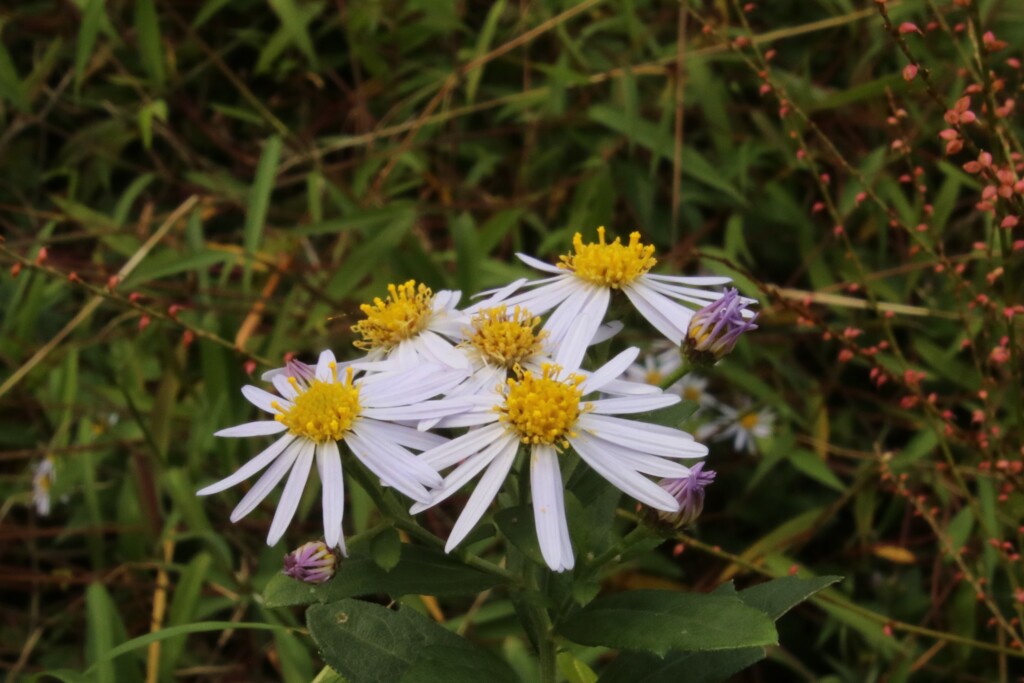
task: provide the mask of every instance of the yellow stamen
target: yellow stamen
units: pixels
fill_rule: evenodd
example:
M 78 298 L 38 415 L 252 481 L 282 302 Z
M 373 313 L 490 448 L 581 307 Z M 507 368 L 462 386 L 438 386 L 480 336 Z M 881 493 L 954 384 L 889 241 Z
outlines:
M 388 289 L 389 294 L 385 301 L 376 297 L 372 305 L 364 304 L 360 308 L 367 318 L 352 326 L 353 332 L 360 334 L 364 339 L 353 344 L 361 349 L 368 350 L 380 348 L 386 350 L 395 346 L 400 342 L 416 335 L 426 327 L 432 311 L 433 293 L 431 289 L 422 284 L 418 285 L 413 279 L 399 285 L 389 284 Z
M 504 304 L 497 307 L 481 310 L 471 321 L 473 329 L 467 340 L 480 354 L 487 363 L 510 369 L 541 352 L 541 340 L 547 334 L 535 330 L 542 320 L 538 317 L 532 316 L 529 312 L 516 306 L 511 315 Z
M 700 388 L 693 386 L 686 386 L 683 391 L 683 398 L 688 401 L 693 402 L 700 402 L 703 394 L 702 390 Z
M 579 277 L 589 282 L 616 289 L 628 284 L 649 271 L 657 262 L 653 256 L 654 246 L 640 243 L 640 235 L 637 231 L 630 234 L 629 243 L 623 246 L 619 237 L 610 244 L 605 243 L 605 227 L 598 227 L 599 242 L 583 244 L 581 233 L 576 233 L 573 239 L 575 254 L 562 255 L 558 267 L 572 271 Z
M 573 429 L 581 413 L 590 409 L 590 403 L 580 407 L 582 392 L 579 388 L 585 377 L 573 374 L 563 380 L 557 379 L 561 368 L 550 364 L 543 364 L 541 377 L 537 377 L 531 372 L 515 368 L 516 378 L 507 380 L 504 404 L 496 409 L 500 414 L 500 420 L 516 431 L 522 443 L 531 444 L 553 444 L 562 448 L 568 447 L 567 438 L 577 435 Z
M 742 416 L 739 421 L 741 427 L 745 430 L 750 431 L 758 425 L 759 421 L 759 417 L 757 413 L 749 413 Z
M 645 377 L 645 382 L 652 385 L 659 385 L 663 377 L 663 373 L 657 370 L 651 370 L 646 372 Z
M 341 440 L 349 430 L 361 411 L 359 400 L 359 388 L 353 385 L 353 370 L 348 368 L 344 382 L 325 382 L 318 380 L 313 380 L 308 388 L 302 391 L 293 399 L 294 407 L 275 416 L 276 420 L 286 425 L 291 434 L 307 438 L 317 443 Z M 275 401 L 273 408 L 280 410 L 280 406 Z

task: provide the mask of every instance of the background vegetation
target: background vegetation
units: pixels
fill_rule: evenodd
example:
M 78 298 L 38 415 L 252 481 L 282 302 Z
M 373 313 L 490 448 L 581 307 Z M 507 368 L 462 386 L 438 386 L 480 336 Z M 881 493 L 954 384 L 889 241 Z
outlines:
M 93 669 L 102 680 L 311 680 L 323 663 L 302 631 L 244 629 L 245 622 L 300 625 L 299 613 L 265 607 L 259 594 L 288 549 L 318 533 L 318 514 L 304 515 L 277 549 L 263 546 L 270 506 L 232 526 L 227 520 L 237 492 L 197 500 L 195 490 L 237 468 L 255 444 L 214 440 L 212 432 L 251 416 L 238 387 L 286 355 L 349 349 L 359 304 L 399 279 L 475 291 L 527 273 L 511 255 L 520 250 L 549 257 L 565 250 L 573 232 L 641 230 L 676 271 L 725 273 L 762 302 L 761 329 L 714 372 L 709 390 L 726 403 L 777 412 L 773 433 L 752 454 L 715 442 L 708 464 L 719 471 L 700 524 L 664 547 L 658 560 L 634 561 L 603 590 L 669 585 L 707 592 L 730 578 L 745 586 L 764 576 L 842 574 L 846 580 L 780 622 L 781 645 L 741 680 L 1008 680 L 1021 674 L 1022 586 L 1021 246 L 1020 121 L 1012 100 L 1020 94 L 1024 5 L 1010 0 L 800 1 L 447 2 L 442 0 L 23 0 L 0 9 L 0 487 L 0 664 L 11 681 L 52 669 Z M 515 666 L 527 652 L 507 604 L 496 591 L 480 601 L 462 630 L 502 649 Z M 163 641 L 110 661 L 113 648 L 151 630 L 214 621 L 241 624 Z M 48 517 L 32 505 L 33 472 L 48 459 L 56 471 Z M 352 502 L 350 534 L 375 522 L 365 494 Z M 405 599 L 440 621 L 467 604 Z M 448 515 L 428 518 L 442 532 Z

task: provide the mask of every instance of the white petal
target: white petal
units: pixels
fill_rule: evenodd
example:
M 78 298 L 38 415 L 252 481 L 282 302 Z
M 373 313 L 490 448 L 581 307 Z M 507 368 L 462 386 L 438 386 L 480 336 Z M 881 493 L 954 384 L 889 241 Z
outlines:
M 314 457 L 315 444 L 308 440 L 303 442 L 303 446 L 298 455 L 282 494 L 268 534 L 267 544 L 271 546 L 276 545 L 284 534 L 293 517 L 301 499 Z
M 707 447 L 699 443 L 684 431 L 658 425 L 601 415 L 586 414 L 581 416 L 578 424 L 580 430 L 594 435 L 601 439 L 646 453 L 667 457 L 682 458 L 704 457 L 708 452 Z
M 465 373 L 453 370 L 443 365 L 423 363 L 411 368 L 398 371 L 379 373 L 363 378 L 359 383 L 360 395 L 360 403 L 367 407 L 391 407 L 421 402 L 448 391 L 459 385 L 465 377 Z
M 280 438 L 256 456 L 250 460 L 234 473 L 221 481 L 201 489 L 197 494 L 203 496 L 218 493 L 243 481 L 266 467 L 285 450 L 295 437 L 289 433 Z
M 600 326 L 608 307 L 610 299 L 610 290 L 603 288 L 595 288 L 585 305 L 585 312 L 581 310 L 576 320 L 557 347 L 555 358 L 556 364 L 568 370 L 578 369 L 582 363 L 587 348 Z M 570 302 L 566 302 L 563 307 L 568 306 Z
M 694 312 L 681 306 L 663 295 L 640 283 L 634 283 L 623 288 L 625 294 L 645 319 L 675 345 L 679 345 L 685 337 L 688 324 Z
M 609 382 L 603 386 L 601 391 L 606 394 L 621 396 L 644 395 L 658 394 L 662 393 L 661 389 L 657 386 L 640 382 L 621 380 L 616 379 Z
M 411 473 L 408 460 L 391 451 L 380 447 L 381 443 L 369 443 L 354 430 L 346 437 L 346 441 L 355 456 L 386 485 L 394 488 L 416 501 L 427 502 L 431 501 L 431 496 L 422 483 Z M 415 455 L 404 451 L 409 460 L 416 461 Z M 442 479 L 434 472 L 436 479 L 436 485 L 440 485 Z
M 490 444 L 499 439 L 506 431 L 502 425 L 489 425 L 469 432 L 442 445 L 422 453 L 420 457 L 432 467 L 438 470 L 442 470 L 455 464 L 486 448 Z
M 443 479 L 436 468 L 424 461 L 420 455 L 416 455 L 395 443 L 385 436 L 381 438 L 383 434 L 380 430 L 372 431 L 373 420 L 363 420 L 354 427 L 354 432 L 366 443 L 376 451 L 386 455 L 394 461 L 394 467 L 420 484 L 427 487 L 437 487 L 442 485 Z M 372 425 L 369 432 L 364 428 L 368 425 Z
M 333 441 L 328 441 L 317 446 L 316 453 L 318 470 L 322 485 L 322 496 L 323 518 L 326 545 L 331 548 L 337 547 L 342 536 L 342 526 L 344 510 L 344 484 L 341 457 L 337 443 Z
M 443 418 L 437 421 L 431 426 L 426 428 L 450 428 L 473 427 L 496 422 L 500 419 L 497 413 L 489 411 L 480 411 L 476 412 L 470 412 Z
M 449 442 L 448 438 L 429 432 L 421 431 L 417 429 L 393 423 L 380 422 L 375 420 L 368 419 L 360 421 L 359 430 L 368 438 L 372 440 L 389 440 L 401 446 L 419 451 L 423 451 L 440 446 Z
M 687 285 L 704 286 L 714 286 L 725 285 L 731 283 L 732 279 L 728 277 L 716 276 L 676 276 L 653 274 L 647 273 L 645 277 L 666 282 L 679 283 Z
M 672 495 L 650 480 L 627 467 L 617 463 L 602 451 L 600 442 L 582 433 L 569 439 L 572 445 L 583 460 L 599 474 L 619 489 L 643 503 L 656 509 L 671 512 L 678 512 L 679 504 Z
M 406 406 L 379 408 L 365 407 L 361 413 L 365 417 L 381 420 L 417 421 L 445 417 L 467 411 L 473 405 L 462 398 L 426 401 Z
M 275 420 L 268 420 L 264 421 L 252 422 L 217 431 L 214 435 L 221 437 L 237 437 L 260 436 L 271 435 L 279 433 L 287 429 L 286 425 Z
M 292 402 L 251 385 L 242 386 L 242 392 L 246 399 L 258 408 L 272 414 L 278 414 L 289 409 L 293 406 Z M 276 403 L 283 409 L 279 410 L 273 407 L 272 403 Z
M 418 337 L 421 347 L 425 349 L 430 358 L 449 367 L 459 369 L 467 369 L 469 365 L 468 359 L 463 351 L 429 330 L 424 330 Z
M 272 464 L 243 498 L 232 512 L 229 519 L 233 524 L 248 514 L 261 502 L 285 475 L 295 460 L 298 454 L 309 441 L 305 439 L 295 439 Z
M 640 352 L 638 348 L 632 347 L 621 352 L 596 371 L 590 374 L 579 387 L 584 395 L 596 391 L 600 391 L 606 384 L 622 375 L 626 370 L 636 359 Z
M 568 539 L 567 523 L 564 506 L 564 494 L 557 453 L 553 447 L 548 445 L 537 445 L 532 449 L 531 462 L 531 485 L 536 531 L 542 554 L 549 567 L 556 572 L 572 568 L 571 542 L 568 554 L 564 546 Z M 568 555 L 569 562 L 564 561 Z
M 499 304 L 529 282 L 525 277 L 514 281 L 500 288 L 486 290 L 474 295 L 471 298 L 479 300 L 463 310 L 463 313 L 471 315 L 482 309 L 492 307 Z
M 530 256 L 522 253 L 517 253 L 516 255 L 521 261 L 534 268 L 546 272 L 556 274 L 565 274 L 567 271 L 554 265 L 552 265 Z
M 614 466 L 633 470 L 639 473 L 660 477 L 675 478 L 681 478 L 689 475 L 689 468 L 666 458 L 641 452 L 637 449 L 629 446 L 625 446 L 595 437 L 595 448 L 600 451 L 605 461 Z
M 552 281 L 537 288 L 511 297 L 503 302 L 509 307 L 520 306 L 535 315 L 540 315 L 559 305 L 583 284 L 580 280 L 571 275 L 564 275 L 552 279 Z
M 666 407 L 678 403 L 681 399 L 678 395 L 670 394 L 630 396 L 608 399 L 603 399 L 590 402 L 594 412 L 600 414 L 626 414 L 646 412 Z
M 603 308 L 599 307 L 600 301 L 592 305 L 595 295 L 602 291 L 607 293 L 608 289 L 573 279 L 571 283 L 571 292 L 557 307 L 545 323 L 542 329 L 547 333 L 549 341 L 552 346 L 558 346 L 570 331 L 576 327 L 584 316 L 588 323 L 593 323 L 596 317 L 596 324 L 593 328 L 595 334 L 603 319 L 608 304 Z M 589 342 L 593 337 L 592 333 L 585 341 Z
M 590 347 L 608 340 L 615 336 L 625 327 L 621 321 L 611 321 L 601 325 L 589 343 Z
M 290 383 L 286 374 L 282 373 L 273 376 L 271 381 L 281 396 L 290 400 L 295 398 L 300 393 Z
M 454 526 L 445 547 L 445 551 L 449 552 L 460 543 L 475 526 L 486 511 L 500 489 L 502 484 L 505 480 L 518 452 L 518 442 L 512 438 L 491 462 L 476 486 Z
M 323 382 L 333 382 L 335 379 L 335 372 L 331 364 L 336 365 L 336 360 L 332 351 L 328 350 L 324 350 L 320 354 L 316 368 L 316 378 Z

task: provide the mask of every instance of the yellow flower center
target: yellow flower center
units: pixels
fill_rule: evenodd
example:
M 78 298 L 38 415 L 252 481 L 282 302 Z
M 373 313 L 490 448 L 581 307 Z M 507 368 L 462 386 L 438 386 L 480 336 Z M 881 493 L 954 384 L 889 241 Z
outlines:
M 575 254 L 562 255 L 558 267 L 572 271 L 579 277 L 589 282 L 614 289 L 618 289 L 645 274 L 656 264 L 653 245 L 645 245 L 640 242 L 640 235 L 637 231 L 630 234 L 629 243 L 623 246 L 619 237 L 610 244 L 605 243 L 605 227 L 598 227 L 599 242 L 584 244 L 580 233 L 576 233 L 573 239 Z
M 659 385 L 663 377 L 663 373 L 657 370 L 648 370 L 645 375 L 645 382 L 652 385 Z
M 471 322 L 474 330 L 467 341 L 476 349 L 487 363 L 511 369 L 520 363 L 541 352 L 541 341 L 546 333 L 534 331 L 542 320 L 516 305 L 511 315 L 504 304 L 494 308 L 484 309 L 474 316 Z
M 522 443 L 531 444 L 556 444 L 562 447 L 568 447 L 567 437 L 575 436 L 573 429 L 582 411 L 589 410 L 589 403 L 581 408 L 580 403 L 582 392 L 578 387 L 585 377 L 574 374 L 563 380 L 557 378 L 561 368 L 550 364 L 543 364 L 541 377 L 537 377 L 531 372 L 515 368 L 516 378 L 507 380 L 504 404 L 495 409 L 500 413 L 500 420 L 516 431 Z
M 293 400 L 294 406 L 285 411 L 276 401 L 271 405 L 281 412 L 274 418 L 286 426 L 291 434 L 309 439 L 317 443 L 342 440 L 362 410 L 359 401 L 359 390 L 352 382 L 352 369 L 349 368 L 344 382 L 338 382 L 336 365 L 332 364 L 336 382 L 328 382 L 314 380 L 307 389 L 302 390 L 293 376 L 287 379 L 300 393 Z
M 431 289 L 422 284 L 417 285 L 414 279 L 399 285 L 389 284 L 388 289 L 389 294 L 386 300 L 376 297 L 372 305 L 363 304 L 360 308 L 367 318 L 352 326 L 352 331 L 361 335 L 364 339 L 353 343 L 359 348 L 366 350 L 379 348 L 390 349 L 402 341 L 416 335 L 424 329 L 432 314 L 433 293 Z
M 702 399 L 703 392 L 701 389 L 695 386 L 689 386 L 684 388 L 683 393 L 683 398 L 688 401 L 694 402 L 698 402 Z
M 749 413 L 742 416 L 739 421 L 741 427 L 746 430 L 749 431 L 756 427 L 760 421 L 757 413 Z

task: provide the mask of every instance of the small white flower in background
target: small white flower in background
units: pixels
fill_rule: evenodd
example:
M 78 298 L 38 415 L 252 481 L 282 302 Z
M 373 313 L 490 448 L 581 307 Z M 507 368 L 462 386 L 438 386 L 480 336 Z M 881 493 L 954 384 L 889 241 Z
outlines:
M 37 513 L 42 516 L 46 516 L 50 514 L 52 501 L 51 496 L 52 485 L 56 479 L 56 472 L 53 457 L 47 456 L 36 464 L 33 471 L 32 486 L 32 501 Z
M 315 459 L 323 488 L 323 522 L 327 546 L 344 548 L 342 525 L 345 495 L 339 442 L 344 442 L 353 455 L 385 484 L 422 503 L 432 500 L 427 488 L 439 486 L 443 481 L 437 471 L 407 449 L 427 450 L 448 442 L 445 438 L 396 423 L 398 421 L 437 419 L 466 408 L 464 402 L 427 400 L 455 386 L 465 375 L 442 366 L 423 364 L 406 370 L 381 372 L 356 378 L 352 366 L 341 377 L 333 353 L 324 350 L 312 374 L 304 364 L 290 363 L 285 369 L 295 373 L 270 373 L 279 396 L 250 385 L 242 388 L 243 395 L 258 408 L 274 415 L 274 420 L 252 422 L 216 432 L 217 437 L 264 436 L 285 433 L 231 476 L 198 492 L 200 496 L 220 492 L 261 471 L 267 469 L 234 510 L 230 521 L 236 522 L 253 510 L 288 473 L 289 475 L 267 536 L 269 546 L 279 541 L 295 513 Z
M 660 482 L 660 486 L 670 493 L 679 503 L 680 507 L 678 512 L 674 513 L 659 511 L 659 516 L 662 520 L 674 524 L 677 528 L 692 524 L 703 512 L 705 497 L 705 488 L 715 480 L 717 472 L 710 470 L 703 470 L 704 462 L 698 462 L 691 468 L 688 477 L 669 479 L 664 479 Z
M 554 309 L 543 329 L 549 333 L 551 346 L 556 349 L 555 362 L 564 367 L 578 367 L 588 344 L 603 321 L 613 291 L 621 290 L 641 315 L 676 346 L 681 345 L 694 310 L 720 298 L 723 294 L 698 288 L 731 283 L 728 277 L 688 277 L 652 274 L 648 272 L 656 265 L 653 246 L 641 244 L 639 232 L 631 232 L 628 244 L 622 244 L 618 237 L 611 243 L 605 242 L 605 228 L 599 227 L 599 242 L 584 243 L 579 232 L 573 238 L 574 253 L 561 256 L 559 265 L 552 265 L 523 254 L 517 256 L 527 264 L 553 276 L 535 281 L 519 281 L 492 294 L 491 302 L 507 298 L 506 304 L 524 306 L 538 315 Z M 512 294 L 523 287 L 533 288 L 518 294 Z
M 305 583 L 316 584 L 324 583 L 335 575 L 336 567 L 336 556 L 324 542 L 309 542 L 285 555 L 283 574 Z
M 645 353 L 642 363 L 635 363 L 626 370 L 625 377 L 631 381 L 647 383 L 659 387 L 663 381 L 673 373 L 679 370 L 682 362 L 678 347 L 672 347 L 662 351 Z
M 412 367 L 420 363 L 437 363 L 459 369 L 467 369 L 468 361 L 464 354 L 457 350 L 451 340 L 459 336 L 467 323 L 467 316 L 455 309 L 462 294 L 457 291 L 442 290 L 435 293 L 424 284 L 410 280 L 402 284 L 389 286 L 387 299 L 375 298 L 373 304 L 363 304 L 360 308 L 366 318 L 352 326 L 352 330 L 363 338 L 353 344 L 367 353 L 366 360 L 373 361 L 386 358 L 396 360 L 404 367 Z
M 685 478 L 691 470 L 671 459 L 703 457 L 708 450 L 683 431 L 624 419 L 615 415 L 646 412 L 678 403 L 679 396 L 658 393 L 584 401 L 582 397 L 600 391 L 620 376 L 638 356 L 638 349 L 630 348 L 587 376 L 546 364 L 538 374 L 523 369 L 488 394 L 479 395 L 474 410 L 442 420 L 441 424 L 477 427 L 464 435 L 421 454 L 424 461 L 440 470 L 455 466 L 428 504 L 418 503 L 411 511 L 418 512 L 444 501 L 483 471 L 445 546 L 448 552 L 460 543 L 483 516 L 511 469 L 521 444 L 529 450 L 532 502 L 538 539 L 545 562 L 555 571 L 572 569 L 574 560 L 565 511 L 563 485 L 558 455 L 571 446 L 585 463 L 618 488 L 654 509 L 675 513 L 680 506 L 673 496 L 644 475 Z
M 679 349 L 673 347 L 661 352 L 646 354 L 643 363 L 634 363 L 626 372 L 626 377 L 633 382 L 640 382 L 659 387 L 666 377 L 679 370 L 682 362 Z M 713 405 L 717 402 L 707 391 L 708 380 L 693 373 L 688 373 L 664 391 L 679 395 L 686 401 L 699 404 L 698 412 L 702 409 Z
M 738 451 L 746 451 L 751 454 L 755 454 L 757 450 L 756 440 L 766 438 L 774 433 L 775 413 L 767 407 L 757 411 L 746 408 L 735 409 L 724 405 L 719 405 L 722 416 L 702 427 L 698 432 L 698 438 L 713 438 L 719 441 L 727 441 L 732 440 L 734 449 Z

